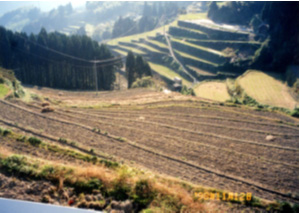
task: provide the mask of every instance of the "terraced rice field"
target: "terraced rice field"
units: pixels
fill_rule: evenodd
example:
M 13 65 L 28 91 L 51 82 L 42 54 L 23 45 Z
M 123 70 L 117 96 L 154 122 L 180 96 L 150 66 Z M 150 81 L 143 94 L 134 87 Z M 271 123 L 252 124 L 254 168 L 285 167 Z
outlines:
M 170 53 L 172 48 L 178 61 L 178 66 L 181 67 L 180 62 L 182 65 L 181 70 L 186 70 L 188 76 L 198 81 L 220 79 L 224 79 L 227 77 L 236 77 L 240 74 L 236 73 L 233 75 L 226 70 L 223 70 L 222 65 L 230 60 L 232 56 L 227 54 L 223 50 L 229 48 L 238 55 L 240 52 L 250 57 L 254 54 L 255 50 L 259 48 L 261 44 L 250 40 L 250 33 L 246 32 L 234 31 L 224 28 L 220 29 L 215 27 L 215 23 L 207 19 L 207 13 L 199 13 L 197 14 L 189 14 L 180 16 L 173 22 L 163 27 L 159 27 L 152 31 L 116 39 L 108 43 L 113 50 L 123 55 L 127 50 L 132 49 L 135 53 L 144 55 L 150 62 L 153 72 L 159 74 L 168 83 L 173 81 L 173 77 L 177 76 L 182 78 L 186 77 L 185 73 L 174 69 L 170 62 L 166 62 L 166 60 L 161 60 L 165 57 L 171 57 Z M 168 46 L 163 32 L 170 38 L 171 44 Z M 186 86 L 188 84 L 184 79 Z M 211 97 L 215 100 L 217 98 Z
M 153 70 L 163 76 L 171 80 L 175 78 L 175 77 L 179 77 L 180 75 L 169 68 L 165 66 L 159 64 L 153 63 L 150 62 L 149 64 L 152 70 Z M 183 84 L 188 86 L 191 85 L 192 82 L 187 80 L 183 78 L 182 81 Z
M 298 120 L 284 115 L 267 112 L 255 111 L 245 108 L 234 108 L 220 105 L 197 98 L 192 98 L 173 93 L 168 95 L 158 92 L 143 90 L 132 90 L 121 92 L 102 92 L 96 93 L 63 91 L 62 95 L 58 90 L 44 89 L 31 89 L 32 92 L 37 92 L 54 104 L 55 112 L 41 114 L 41 102 L 26 103 L 19 101 L 8 101 L 0 100 L 0 125 L 43 137 L 67 138 L 71 141 L 77 141 L 79 146 L 92 148 L 97 151 L 127 162 L 134 162 L 141 166 L 156 172 L 175 177 L 200 185 L 236 192 L 251 192 L 255 196 L 271 200 L 284 200 L 294 202 L 298 202 L 299 174 L 299 135 Z M 273 141 L 266 140 L 267 135 L 273 135 Z M 88 104 L 81 104 L 74 99 L 80 100 Z
M 282 81 L 278 80 L 270 74 L 269 75 L 260 71 L 252 70 L 246 73 L 237 80 L 242 89 L 251 97 L 263 104 L 269 104 L 267 105 L 282 107 L 290 109 L 294 109 L 299 103 L 289 94 L 289 89 Z
M 200 83 L 194 90 L 197 96 L 200 97 L 217 101 L 223 102 L 230 99 L 231 98 L 227 91 L 227 88 L 226 83 L 222 82 L 202 82 L 204 83 Z

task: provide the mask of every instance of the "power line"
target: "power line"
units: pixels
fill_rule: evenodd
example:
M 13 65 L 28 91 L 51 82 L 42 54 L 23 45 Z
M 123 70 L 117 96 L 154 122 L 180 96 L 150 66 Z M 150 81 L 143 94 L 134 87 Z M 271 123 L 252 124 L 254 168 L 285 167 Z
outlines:
M 46 46 L 40 44 L 36 42 L 34 42 L 27 38 L 25 38 L 17 33 L 14 34 L 21 38 L 30 42 L 31 43 L 36 45 L 48 51 L 50 51 L 57 54 L 70 58 L 76 60 L 89 63 L 103 63 L 110 62 L 116 60 L 118 60 L 124 58 L 124 56 L 122 57 L 115 57 L 110 59 L 96 60 L 89 60 L 81 58 L 67 54 L 64 53 L 60 51 L 55 50 Z
M 68 64 L 74 67 L 83 68 L 91 68 L 91 66 L 77 65 L 73 64 L 75 63 L 70 63 L 67 61 L 63 61 L 65 62 L 60 61 L 60 62 L 52 60 L 36 54 L 29 52 L 27 52 L 19 48 L 15 47 L 13 48 L 19 51 L 24 54 L 30 55 L 36 57 L 37 57 L 45 61 L 47 61 L 55 64 L 59 63 L 63 63 Z M 109 66 L 116 64 L 121 61 L 114 61 L 116 62 L 112 61 L 114 62 L 101 64 L 96 66 L 96 68 L 99 68 Z M 0 42 L 5 43 L 4 41 L 0 40 Z

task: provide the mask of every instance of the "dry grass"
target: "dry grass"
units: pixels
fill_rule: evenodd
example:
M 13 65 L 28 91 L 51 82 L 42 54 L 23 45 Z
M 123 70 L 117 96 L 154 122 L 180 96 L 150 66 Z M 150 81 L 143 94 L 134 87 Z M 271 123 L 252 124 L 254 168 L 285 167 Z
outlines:
M 222 82 L 206 82 L 198 85 L 194 90 L 196 94 L 196 96 L 212 100 L 224 102 L 227 100 L 230 100 L 230 96 L 227 91 L 226 83 Z
M 54 168 L 55 172 L 47 177 L 47 178 L 58 181 L 57 190 L 60 190 L 64 188 L 64 183 L 66 182 L 74 184 L 77 182 L 87 181 L 95 178 L 101 181 L 101 182 L 106 189 L 113 189 L 115 182 L 128 185 L 132 190 L 138 181 L 146 179 L 149 183 L 151 190 L 157 192 L 159 197 L 167 197 L 179 202 L 181 207 L 183 204 L 188 211 L 184 212 L 197 212 L 203 209 L 203 205 L 198 202 L 193 200 L 193 194 L 184 188 L 179 182 L 172 179 L 168 179 L 165 177 L 157 177 L 157 179 L 150 181 L 150 175 L 152 179 L 154 174 L 143 172 L 139 170 L 130 168 L 125 165 L 116 170 L 107 168 L 100 164 L 88 166 L 74 166 L 76 165 L 62 163 L 58 161 L 49 161 L 34 157 L 25 155 L 23 155 L 28 163 L 32 165 L 38 165 L 36 173 L 37 175 L 42 173 L 42 171 L 45 166 Z M 2 160 L 13 155 L 14 154 L 1 147 L 0 146 L 0 155 Z M 164 206 L 160 202 L 160 200 L 155 199 L 153 203 L 163 210 Z
M 4 98 L 10 91 L 10 89 L 8 88 L 9 87 L 4 84 L 0 84 L 0 98 Z
M 9 156 L 13 154 L 11 151 L 12 150 L 9 150 L 6 148 L 2 146 L 0 146 L 0 157 L 3 158 L 9 157 Z
M 260 71 L 254 70 L 250 70 L 245 74 L 237 79 L 238 84 L 243 88 L 246 93 L 260 103 L 275 106 L 282 107 L 290 109 L 294 109 L 299 103 L 299 101 L 294 99 L 289 92 L 289 88 L 281 81 L 275 78 L 270 74 L 264 73 Z

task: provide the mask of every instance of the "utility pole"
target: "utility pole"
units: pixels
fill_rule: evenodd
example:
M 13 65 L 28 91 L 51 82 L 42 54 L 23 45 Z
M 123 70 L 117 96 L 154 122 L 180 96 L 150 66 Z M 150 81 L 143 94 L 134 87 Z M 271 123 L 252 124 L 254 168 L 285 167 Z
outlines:
M 98 91 L 98 86 L 97 73 L 96 60 L 94 60 L 93 70 L 94 70 L 95 85 L 95 91 Z
M 118 74 L 119 74 L 119 90 L 121 90 L 121 69 Z

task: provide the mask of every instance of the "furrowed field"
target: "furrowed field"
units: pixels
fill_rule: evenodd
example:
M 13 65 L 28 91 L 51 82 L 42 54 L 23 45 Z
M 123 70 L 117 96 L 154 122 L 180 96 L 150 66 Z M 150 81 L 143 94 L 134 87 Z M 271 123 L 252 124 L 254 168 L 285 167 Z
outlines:
M 268 200 L 281 200 L 295 202 L 298 198 L 298 158 L 299 154 L 298 143 L 299 134 L 298 120 L 279 113 L 256 111 L 243 107 L 233 105 L 229 106 L 187 96 L 183 96 L 177 93 L 166 94 L 147 90 L 137 89 L 120 92 L 70 92 L 48 89 L 40 89 L 32 88 L 31 92 L 36 94 L 36 101 L 30 102 L 0 100 L 0 120 L 1 126 L 26 135 L 33 135 L 57 144 L 63 138 L 67 141 L 76 141 L 75 149 L 83 150 L 122 161 L 165 175 L 182 179 L 195 184 L 236 193 L 251 193 L 255 196 Z M 20 147 L 19 142 L 5 142 L 2 147 L 13 152 L 27 153 L 26 147 Z M 41 98 L 50 102 L 55 111 L 48 113 L 41 113 Z M 29 151 L 30 155 L 42 157 L 47 159 L 47 152 Z

